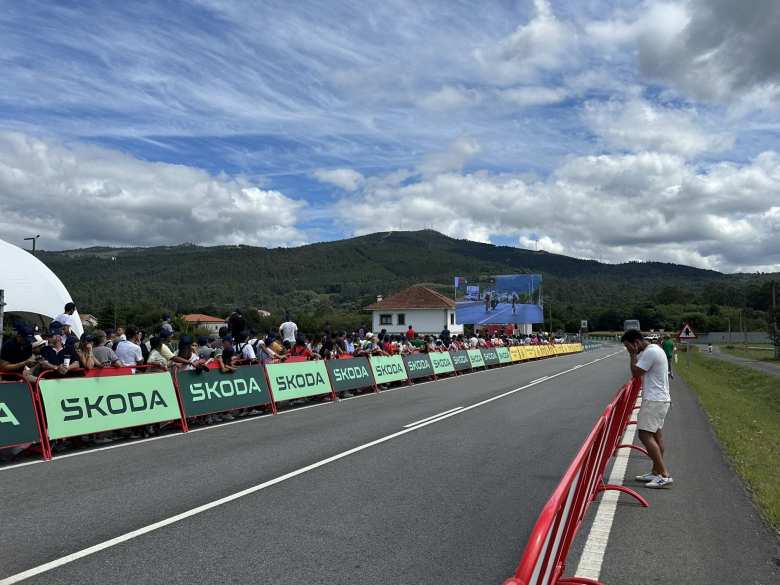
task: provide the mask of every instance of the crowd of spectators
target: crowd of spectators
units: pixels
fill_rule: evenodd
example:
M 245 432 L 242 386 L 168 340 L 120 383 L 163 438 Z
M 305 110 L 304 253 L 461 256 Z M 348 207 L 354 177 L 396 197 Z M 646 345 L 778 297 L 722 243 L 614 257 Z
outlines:
M 0 351 L 0 370 L 20 373 L 32 382 L 41 372 L 52 370 L 61 375 L 80 369 L 88 370 L 111 367 L 135 367 L 146 366 L 157 370 L 176 368 L 202 370 L 217 367 L 225 373 L 242 364 L 327 359 L 349 356 L 404 355 L 412 353 L 543 344 L 562 342 L 542 333 L 520 336 L 474 334 L 469 336 L 451 334 L 446 327 L 439 335 L 418 335 L 411 325 L 404 334 L 389 333 L 384 329 L 374 334 L 363 326 L 352 332 L 326 330 L 316 335 L 307 335 L 299 331 L 295 322 L 287 314 L 277 331 L 267 331 L 263 334 L 248 328 L 240 310 L 236 309 L 216 335 L 176 335 L 169 315 L 164 315 L 160 326 L 149 334 L 133 326 L 111 330 L 97 330 L 85 333 L 79 338 L 73 333 L 75 304 L 69 302 L 64 311 L 43 332 L 25 323 L 17 323 L 14 336 L 7 340 Z

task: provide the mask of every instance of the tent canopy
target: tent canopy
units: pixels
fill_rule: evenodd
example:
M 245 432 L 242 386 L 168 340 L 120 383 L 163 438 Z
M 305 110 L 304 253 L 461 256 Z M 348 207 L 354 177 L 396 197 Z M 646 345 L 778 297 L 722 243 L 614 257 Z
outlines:
M 24 320 L 34 324 L 45 326 L 55 317 L 63 312 L 65 304 L 72 301 L 70 294 L 56 275 L 42 262 L 28 252 L 0 239 L 0 289 L 5 291 L 5 312 L 8 316 L 8 320 Z M 84 332 L 78 312 L 74 313 L 75 323 L 74 332 L 79 336 Z

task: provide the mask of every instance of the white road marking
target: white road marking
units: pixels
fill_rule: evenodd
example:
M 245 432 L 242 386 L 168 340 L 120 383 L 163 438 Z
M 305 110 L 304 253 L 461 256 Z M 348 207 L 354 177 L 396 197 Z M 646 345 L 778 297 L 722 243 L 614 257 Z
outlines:
M 274 418 L 268 415 L 261 415 L 192 429 L 187 433 L 175 433 L 124 442 L 112 445 L 91 448 L 56 456 L 50 462 L 41 459 L 8 465 L 0 467 L 0 472 L 12 470 L 17 468 L 46 463 L 51 464 L 61 460 L 100 452 L 118 448 L 131 447 L 158 440 L 180 438 L 196 432 L 214 430 L 242 423 L 254 422 Z M 482 369 L 477 371 L 461 373 L 456 377 L 415 383 L 411 386 L 403 385 L 383 390 L 378 393 L 373 392 L 342 399 L 336 402 L 328 401 L 310 405 L 296 407 L 292 409 L 278 412 L 277 415 L 290 414 L 313 408 L 331 405 L 355 399 L 381 395 L 392 391 L 416 388 L 428 384 L 435 384 L 468 376 L 480 374 L 488 371 L 492 372 L 501 371 L 496 369 L 492 370 Z M 541 363 L 546 363 L 546 359 L 537 361 L 519 362 L 509 364 L 531 366 Z M 577 365 L 574 369 L 596 362 L 591 361 L 584 364 Z M 611 354 L 605 357 L 610 357 L 616 354 Z M 571 357 L 566 355 L 558 357 Z M 570 354 L 576 356 L 581 354 Z
M 544 376 L 544 377 L 539 378 L 532 381 L 531 383 L 535 383 L 548 379 L 548 376 Z M 572 368 L 572 370 L 575 369 L 577 368 Z
M 102 551 L 149 533 L 255 493 L 357 453 L 428 426 L 496 401 L 536 385 L 542 382 L 532 382 L 523 386 L 513 389 L 471 405 L 440 416 L 436 418 L 396 432 L 355 447 L 262 483 L 191 509 L 181 513 L 64 556 L 0 580 L 0 585 L 12 585 Z M 546 381 L 576 370 L 571 368 L 546 377 Z M 595 360 L 601 361 L 617 355 L 617 352 Z
M 604 557 L 615 515 L 620 492 L 616 491 L 604 491 L 600 502 L 584 548 L 575 572 L 575 576 L 588 578 L 598 581 Z M 609 478 L 608 483 L 614 485 L 622 485 L 624 481 L 631 449 L 622 449 L 617 452 Z M 636 425 L 628 425 L 620 444 L 633 444 L 636 430 Z
M 439 417 L 461 409 L 464 407 L 459 406 L 454 408 L 413 422 L 406 425 L 402 428 L 407 428 L 415 426 L 419 424 Z

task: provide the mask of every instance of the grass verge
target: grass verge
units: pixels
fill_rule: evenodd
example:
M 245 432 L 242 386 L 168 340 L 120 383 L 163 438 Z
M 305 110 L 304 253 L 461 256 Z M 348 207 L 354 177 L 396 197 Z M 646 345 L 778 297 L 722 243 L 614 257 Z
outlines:
M 739 474 L 747 484 L 765 518 L 780 534 L 780 436 L 780 378 L 720 360 L 712 359 L 693 353 L 688 367 L 685 359 L 681 360 L 676 371 L 697 394 L 723 448 L 730 458 Z
M 739 357 L 761 361 L 779 361 L 774 359 L 774 347 L 768 344 L 750 344 L 747 346 L 732 344 L 721 345 L 721 350 L 726 353 Z

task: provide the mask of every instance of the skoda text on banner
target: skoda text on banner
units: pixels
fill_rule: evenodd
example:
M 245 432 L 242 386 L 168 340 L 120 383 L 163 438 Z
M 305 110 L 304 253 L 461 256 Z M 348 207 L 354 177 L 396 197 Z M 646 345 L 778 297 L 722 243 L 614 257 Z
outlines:
M 456 371 L 468 370 L 472 367 L 468 352 L 464 350 L 455 351 L 449 352 L 452 360 L 453 365 Z
M 510 363 L 512 362 L 512 357 L 509 349 L 505 347 L 500 347 L 495 349 L 501 364 Z
M 409 379 L 416 379 L 426 377 L 432 377 L 434 374 L 434 370 L 428 354 L 420 353 L 418 354 L 413 354 L 402 356 L 408 373 Z
M 82 435 L 179 419 L 181 416 L 172 378 L 168 372 L 120 376 L 89 378 L 41 379 L 39 385 L 47 420 L 49 438 L 54 439 Z
M 0 383 L 0 447 L 37 442 L 41 440 L 32 397 L 27 382 L 18 382 Z
M 446 352 L 434 352 L 428 354 L 434 369 L 434 373 L 438 375 L 441 374 L 450 373 L 454 372 L 455 368 L 450 353 Z
M 485 362 L 483 358 L 482 352 L 478 349 L 468 349 L 467 352 L 472 368 L 477 368 L 485 366 Z
M 266 404 L 272 401 L 262 367 L 254 366 L 240 366 L 235 373 L 223 373 L 216 369 L 201 373 L 192 370 L 176 372 L 177 380 L 186 417 L 190 417 Z
M 318 395 L 332 392 L 331 386 L 325 365 L 323 361 L 318 360 L 285 364 L 270 364 L 266 366 L 274 398 L 276 402 Z
M 402 358 L 398 355 L 392 356 L 371 356 L 370 361 L 373 374 L 377 384 L 386 384 L 399 381 L 408 381 L 407 374 Z
M 363 357 L 348 359 L 339 359 L 327 360 L 325 363 L 330 376 L 333 389 L 338 392 L 370 387 L 374 385 L 374 381 L 371 372 L 370 365 L 367 358 Z
M 500 364 L 500 360 L 495 348 L 486 348 L 481 350 L 483 358 L 485 365 L 489 366 L 496 365 Z

